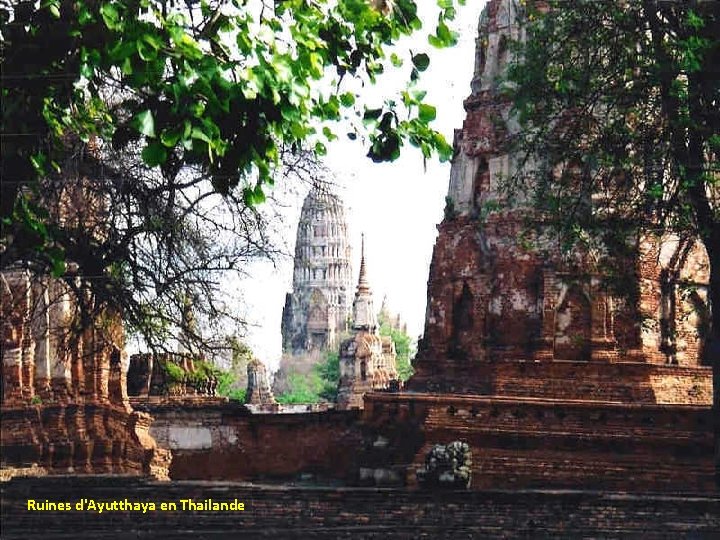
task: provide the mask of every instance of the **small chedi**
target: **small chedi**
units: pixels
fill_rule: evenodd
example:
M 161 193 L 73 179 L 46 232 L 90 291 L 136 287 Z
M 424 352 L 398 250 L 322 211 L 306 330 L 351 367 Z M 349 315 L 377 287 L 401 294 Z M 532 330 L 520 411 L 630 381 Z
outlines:
M 390 337 L 379 335 L 377 318 L 374 306 L 372 293 L 368 282 L 365 258 L 363 237 L 358 285 L 353 304 L 352 336 L 340 345 L 339 359 L 340 365 L 340 377 L 337 400 L 337 407 L 341 409 L 362 408 L 364 394 L 373 390 L 386 389 L 399 382 L 396 367 L 396 353 L 394 343 Z
M 276 401 L 269 384 L 267 373 L 265 366 L 260 360 L 254 358 L 248 362 L 247 369 L 247 375 L 248 379 L 245 403 L 251 405 L 258 405 L 262 406 L 275 405 Z
M 274 393 L 279 394 L 289 391 L 289 379 L 293 374 L 305 376 L 323 359 L 324 352 L 335 350 L 347 332 L 351 309 L 352 274 L 351 263 L 351 252 L 344 206 L 339 196 L 333 193 L 328 183 L 318 181 L 313 186 L 303 202 L 296 238 L 292 292 L 287 294 L 282 316 L 281 330 L 283 347 L 283 356 L 273 384 Z

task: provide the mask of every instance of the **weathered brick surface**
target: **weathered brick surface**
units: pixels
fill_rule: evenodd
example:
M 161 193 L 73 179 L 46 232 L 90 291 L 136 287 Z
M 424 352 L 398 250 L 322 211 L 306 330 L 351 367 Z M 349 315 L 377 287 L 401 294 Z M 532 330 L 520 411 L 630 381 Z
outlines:
M 166 479 L 169 453 L 157 447 L 148 432 L 151 417 L 142 413 L 129 413 L 123 408 L 106 404 L 54 404 L 30 406 L 2 407 L 2 467 L 4 475 L 12 475 L 13 470 L 36 468 L 48 474 L 92 474 L 105 473 L 147 475 Z
M 25 271 L 10 271 L 0 274 L 0 313 L 3 327 L 0 408 L 2 419 L 0 427 L 0 478 L 19 474 L 107 473 L 149 475 L 159 478 L 167 477 L 168 453 L 158 448 L 148 433 L 149 416 L 133 412 L 128 402 L 125 373 L 123 328 L 119 315 L 110 308 L 78 332 L 78 307 L 63 281 L 33 275 Z
M 703 367 L 693 368 L 643 363 L 608 363 L 556 361 L 544 362 L 501 360 L 493 362 L 475 362 L 451 363 L 441 360 L 425 362 L 426 367 L 409 381 L 408 388 L 412 390 L 428 391 L 433 393 L 470 394 L 567 399 L 594 401 L 610 401 L 628 403 L 666 403 L 708 405 L 712 404 L 712 390 L 711 369 Z
M 300 488 L 244 485 L 225 482 L 206 483 L 196 482 L 148 483 L 118 478 L 91 477 L 85 478 L 17 480 L 2 485 L 3 539 L 62 538 L 238 538 L 538 538 L 716 538 L 720 533 L 720 499 L 716 496 L 689 494 L 661 495 L 654 494 L 634 495 L 608 491 L 488 490 L 473 492 L 428 492 L 387 489 L 340 488 Z M 135 501 L 177 501 L 182 499 L 226 501 L 236 499 L 245 502 L 244 512 L 159 512 L 144 514 L 116 511 L 99 514 L 70 512 L 27 512 L 27 498 L 74 502 L 83 497 L 106 501 L 124 499 Z
M 362 440 L 358 411 L 333 411 L 292 414 L 251 414 L 242 406 L 230 402 L 196 407 L 161 405 L 148 407 L 154 419 L 150 432 L 162 447 L 172 451 L 173 457 L 170 469 L 170 478 L 215 480 L 238 479 L 246 480 L 266 478 L 293 479 L 303 473 L 346 481 L 357 472 L 357 461 Z
M 524 487 L 611 488 L 637 492 L 652 490 L 693 490 L 712 491 L 712 417 L 709 406 L 623 404 L 546 399 L 407 394 L 393 395 L 371 394 L 366 399 L 365 420 L 366 430 L 389 441 L 389 449 L 385 456 L 390 465 L 406 465 L 408 484 L 414 485 L 414 471 L 423 465 L 426 452 L 435 444 L 444 444 L 456 440 L 469 442 L 473 453 L 473 489 Z

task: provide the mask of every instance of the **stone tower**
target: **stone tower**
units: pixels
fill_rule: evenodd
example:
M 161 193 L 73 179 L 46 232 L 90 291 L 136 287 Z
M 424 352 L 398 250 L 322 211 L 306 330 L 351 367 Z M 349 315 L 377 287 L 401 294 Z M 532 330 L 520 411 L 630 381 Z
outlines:
M 298 226 L 294 260 L 293 291 L 287 295 L 282 317 L 283 352 L 298 355 L 317 350 L 322 350 L 336 347 L 341 333 L 346 330 L 351 308 L 349 296 L 352 289 L 351 278 L 351 252 L 343 203 L 337 195 L 331 192 L 327 184 L 316 183 L 304 201 Z
M 266 369 L 263 363 L 255 357 L 247 364 L 247 374 L 248 380 L 245 403 L 252 405 L 276 405 L 275 399 L 269 384 Z
M 498 361 L 650 362 L 661 363 L 677 362 L 663 352 L 662 328 L 671 326 L 667 316 L 691 309 L 662 309 L 660 276 L 663 272 L 662 265 L 673 258 L 656 254 L 673 251 L 666 239 L 627 238 L 628 249 L 618 250 L 606 243 L 601 231 L 587 247 L 564 250 L 551 231 L 520 195 L 508 202 L 499 183 L 518 172 L 520 160 L 508 150 L 507 141 L 517 127 L 498 79 L 512 59 L 511 41 L 524 38 L 519 19 L 524 4 L 518 0 L 490 0 L 480 19 L 471 94 L 464 102 L 466 117 L 461 130 L 456 130 L 445 217 L 439 229 L 430 270 L 425 332 L 415 367 L 417 372 L 410 385 L 416 389 L 468 389 L 473 379 L 469 372 Z M 708 280 L 702 269 L 702 253 L 689 246 L 685 259 L 675 261 L 687 270 L 675 270 L 673 274 L 699 284 Z M 689 340 L 703 332 L 684 332 L 685 365 L 698 365 L 698 344 Z M 486 393 L 488 381 L 475 380 L 475 388 Z M 671 300 L 680 301 L 673 286 L 664 286 L 670 291 Z M 677 328 L 686 324 L 673 315 Z M 640 321 L 655 321 L 654 329 Z
M 352 337 L 342 342 L 339 353 L 340 369 L 340 378 L 338 390 L 337 405 L 338 409 L 363 408 L 363 395 L 369 391 L 389 388 L 392 381 L 397 381 L 396 360 L 396 352 L 391 337 L 379 335 L 379 327 L 372 294 L 367 276 L 363 237 L 359 277 L 353 307 Z
M 517 128 L 509 114 L 510 107 L 496 77 L 511 58 L 508 41 L 523 36 L 516 16 L 526 0 L 488 0 L 480 21 L 472 93 L 464 102 L 467 115 L 461 130 L 456 131 L 446 213 L 436 241 L 429 276 L 425 331 L 405 393 L 370 392 L 363 397 L 364 415 L 375 428 L 373 451 L 381 446 L 386 459 L 411 486 L 415 475 L 437 444 L 463 440 L 472 451 L 472 485 L 476 488 L 563 487 L 640 489 L 713 490 L 712 371 L 698 364 L 697 330 L 688 333 L 683 325 L 702 323 L 702 317 L 688 317 L 680 284 L 691 284 L 695 303 L 702 304 L 707 275 L 695 244 L 629 236 L 619 250 L 608 242 L 590 242 L 591 249 L 561 249 L 548 226 L 520 196 L 505 202 L 497 182 L 512 172 L 518 160 L 507 150 L 507 135 Z M 381 476 L 376 455 L 369 452 L 361 467 L 365 478 Z M 634 295 L 625 296 L 609 278 L 614 272 Z M 659 339 L 675 324 L 675 342 Z

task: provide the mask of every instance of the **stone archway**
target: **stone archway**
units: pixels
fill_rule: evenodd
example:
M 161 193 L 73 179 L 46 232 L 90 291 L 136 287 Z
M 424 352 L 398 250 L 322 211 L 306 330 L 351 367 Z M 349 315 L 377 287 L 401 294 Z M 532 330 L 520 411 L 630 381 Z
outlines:
M 308 310 L 307 335 L 307 350 L 324 349 L 329 341 L 328 336 L 330 330 L 329 326 L 328 303 L 327 299 L 320 289 L 314 289 L 311 295 Z
M 449 353 L 460 359 L 466 359 L 468 356 L 469 346 L 468 342 L 472 335 L 472 331 L 474 327 L 474 298 L 467 281 L 464 281 L 460 295 L 453 301 L 452 324 L 452 331 L 449 342 Z

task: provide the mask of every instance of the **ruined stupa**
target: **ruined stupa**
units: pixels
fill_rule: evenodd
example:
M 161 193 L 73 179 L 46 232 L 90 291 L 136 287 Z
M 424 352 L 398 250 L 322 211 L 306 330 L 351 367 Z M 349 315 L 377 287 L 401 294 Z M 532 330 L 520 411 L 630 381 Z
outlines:
M 259 359 L 254 358 L 247 364 L 247 376 L 248 380 L 245 400 L 246 404 L 257 406 L 264 406 L 277 404 L 270 387 L 265 366 Z
M 624 250 L 603 241 L 602 235 L 586 248 L 564 249 L 521 196 L 506 201 L 500 183 L 518 170 L 519 159 L 508 150 L 508 139 L 516 128 L 498 78 L 512 58 L 510 40 L 523 38 L 520 20 L 525 3 L 518 0 L 489 0 L 480 19 L 471 94 L 464 102 L 467 115 L 461 130 L 456 130 L 445 217 L 440 225 L 429 274 L 425 330 L 405 393 L 371 393 L 364 397 L 364 412 L 387 456 L 381 467 L 408 472 L 403 477 L 410 486 L 433 446 L 462 440 L 472 451 L 472 483 L 473 487 L 558 487 L 707 490 L 713 487 L 712 378 L 710 368 L 702 365 L 703 307 L 707 283 L 707 256 L 695 241 L 627 235 Z M 364 467 L 379 472 L 378 461 L 369 453 Z
M 367 275 L 363 237 L 361 251 L 361 258 L 358 283 L 353 304 L 352 336 L 340 344 L 339 360 L 340 364 L 340 377 L 337 400 L 338 409 L 363 408 L 363 395 L 373 390 L 389 389 L 393 381 L 397 382 L 398 376 L 396 368 L 396 353 L 394 344 L 390 336 L 380 336 L 378 320 L 375 310 L 373 297 Z
M 339 341 L 339 337 L 347 328 L 347 322 L 351 312 L 350 295 L 352 290 L 351 275 L 351 253 L 344 207 L 341 200 L 326 183 L 316 183 L 306 197 L 303 204 L 297 231 L 292 292 L 287 294 L 282 317 L 282 328 L 283 350 L 288 353 L 298 355 L 314 350 L 334 349 Z
M 306 376 L 315 365 L 322 361 L 326 352 L 335 350 L 347 331 L 351 312 L 352 271 L 351 266 L 351 251 L 343 202 L 327 182 L 317 181 L 304 200 L 298 225 L 295 250 L 292 292 L 287 294 L 282 316 L 282 327 L 283 355 L 274 378 L 273 390 L 277 396 L 291 390 L 290 376 Z
M 700 366 L 708 273 L 707 257 L 701 246 L 691 240 L 627 236 L 623 250 L 610 243 L 602 231 L 585 246 L 567 250 L 559 243 L 550 225 L 534 214 L 529 202 L 519 195 L 508 201 L 501 182 L 517 174 L 522 160 L 508 149 L 508 142 L 517 128 L 499 78 L 512 60 L 511 41 L 524 38 L 521 21 L 523 5 L 515 0 L 489 1 L 480 19 L 471 95 L 464 102 L 467 115 L 461 130 L 456 130 L 445 217 L 440 225 L 430 271 L 425 332 L 412 385 L 417 389 L 491 392 L 492 377 L 467 374 L 469 370 L 501 360 L 595 362 L 635 362 Z M 693 285 L 692 294 L 683 294 L 682 283 Z

